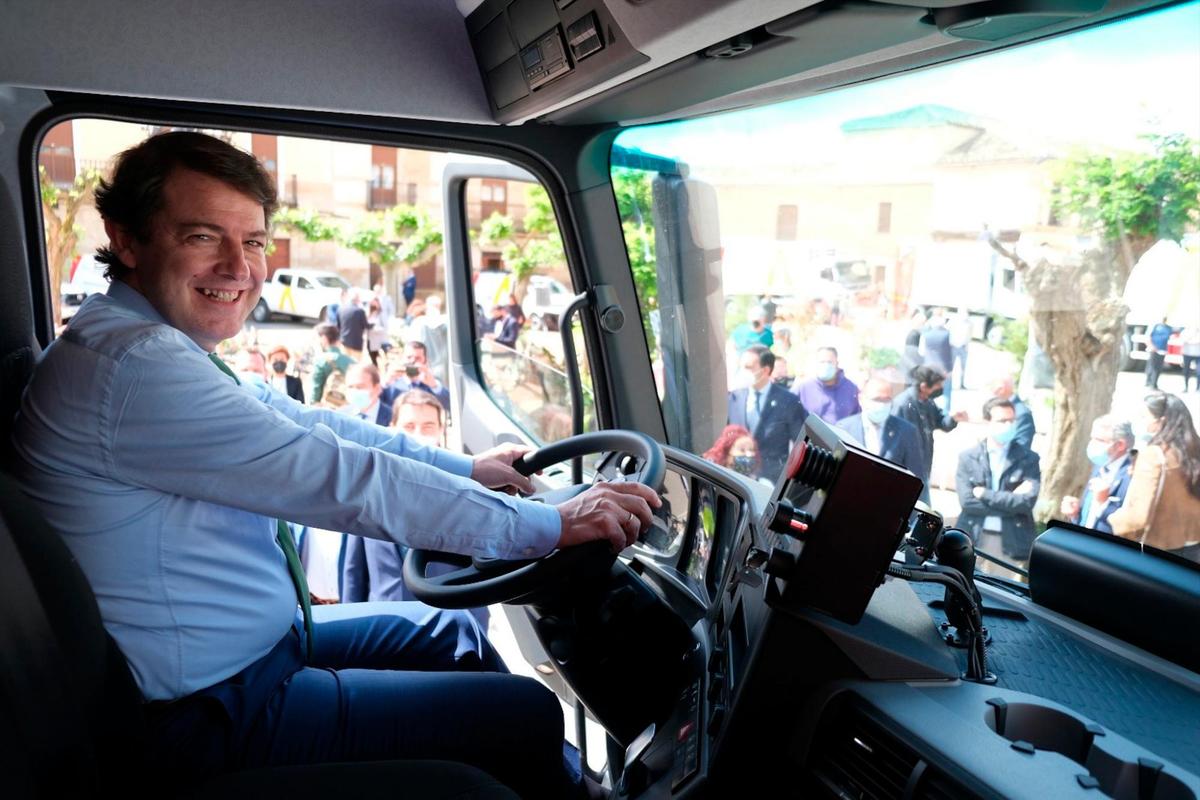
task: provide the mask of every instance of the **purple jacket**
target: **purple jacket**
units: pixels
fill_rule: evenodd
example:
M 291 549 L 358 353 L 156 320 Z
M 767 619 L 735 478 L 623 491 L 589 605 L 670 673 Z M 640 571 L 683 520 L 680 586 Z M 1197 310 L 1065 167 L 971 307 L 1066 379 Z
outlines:
M 862 411 L 858 399 L 859 389 L 853 382 L 846 378 L 843 371 L 838 370 L 836 382 L 831 386 L 813 378 L 798 384 L 793 388 L 793 392 L 800 400 L 805 409 L 810 413 L 815 414 L 831 425 L 836 425 L 838 421 Z

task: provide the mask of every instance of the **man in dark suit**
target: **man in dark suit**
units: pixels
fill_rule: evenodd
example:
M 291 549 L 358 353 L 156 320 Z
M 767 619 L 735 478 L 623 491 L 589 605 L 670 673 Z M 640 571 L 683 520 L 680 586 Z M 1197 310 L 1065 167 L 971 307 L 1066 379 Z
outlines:
M 268 354 L 267 358 L 270 369 L 269 383 L 274 387 L 282 391 L 294 400 L 301 403 L 305 403 L 302 381 L 298 376 L 286 373 L 290 360 L 290 353 L 286 347 L 281 345 L 273 348 Z
M 757 443 L 762 465 L 761 475 L 774 482 L 781 473 L 792 443 L 800 434 L 807 413 L 799 399 L 784 388 L 770 381 L 776 356 L 764 345 L 752 345 L 745 350 L 739 358 L 745 386 L 729 393 L 728 424 L 742 425 L 751 431 Z
M 1040 486 L 1040 464 L 1037 454 L 1015 441 L 1015 411 L 1010 401 L 993 397 L 983 406 L 983 415 L 988 424 L 988 437 L 960 454 L 956 478 L 956 488 L 962 510 L 956 525 L 971 535 L 978 549 L 1022 567 L 1026 565 L 1035 535 L 1033 512 Z
M 342 563 L 340 599 L 342 603 L 388 601 L 413 601 L 417 599 L 405 585 L 402 573 L 403 565 L 408 549 L 392 542 L 347 535 Z M 397 399 L 395 428 L 422 444 L 431 447 L 443 446 L 445 438 L 445 412 L 439 403 L 431 394 L 421 391 L 411 391 Z M 487 606 L 469 609 L 486 632 L 490 616 Z M 443 574 L 456 568 L 442 564 L 434 564 L 428 572 L 432 576 Z
M 377 368 L 369 364 L 354 364 L 346 371 L 346 392 L 348 401 L 360 418 L 386 427 L 391 424 L 393 408 L 383 400 L 381 377 Z
M 339 333 L 343 348 L 347 354 L 356 361 L 362 360 L 362 356 L 365 345 L 365 334 L 370 325 L 365 312 L 361 305 L 361 299 L 359 294 L 356 290 L 349 293 L 349 304 L 342 306 L 339 310 L 338 321 Z
M 992 396 L 1012 402 L 1016 415 L 1014 440 L 1030 449 L 1036 432 L 1032 410 L 1019 397 L 1016 392 L 1014 380 L 1011 375 L 1002 375 L 991 384 Z
M 1123 504 L 1130 484 L 1136 454 L 1133 450 L 1134 440 L 1131 424 L 1112 415 L 1104 415 L 1092 424 L 1091 438 L 1087 446 L 1087 456 L 1094 466 L 1082 497 L 1064 496 L 1060 510 L 1068 521 L 1105 533 L 1114 533 L 1107 518 Z
M 862 412 L 838 420 L 837 426 L 868 451 L 905 468 L 920 478 L 923 467 L 923 459 L 919 433 L 913 425 L 891 413 L 893 390 L 891 382 L 880 377 L 873 377 L 867 380 L 859 394 L 859 402 L 862 408 Z

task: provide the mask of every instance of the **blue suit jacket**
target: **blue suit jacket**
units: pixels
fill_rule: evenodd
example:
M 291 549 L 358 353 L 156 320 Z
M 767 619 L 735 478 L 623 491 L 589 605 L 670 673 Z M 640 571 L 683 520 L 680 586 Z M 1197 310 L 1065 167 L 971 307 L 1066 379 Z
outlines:
M 875 453 L 886 460 L 900 465 L 919 477 L 922 477 L 923 465 L 922 449 L 918 431 L 912 424 L 894 415 L 889 415 L 884 421 L 881 432 L 880 452 Z M 864 434 L 862 414 L 855 414 L 838 421 L 837 426 L 853 438 L 855 442 L 861 445 L 864 441 Z
M 389 404 L 382 394 L 377 405 L 377 410 L 374 421 L 378 425 L 385 427 L 390 426 L 393 413 L 393 406 Z
M 1128 491 L 1134 467 L 1134 454 L 1129 454 L 1118 469 L 1113 473 L 1109 488 L 1109 496 L 1102 510 L 1095 521 L 1094 530 L 1099 532 L 1112 534 L 1113 530 L 1107 519 L 1115 511 L 1121 507 Z M 1081 513 L 1084 505 L 1089 499 L 1090 490 L 1085 489 L 1084 495 L 1081 499 Z M 1089 477 L 1089 482 L 1100 474 L 1100 467 L 1095 467 Z M 1083 524 L 1082 513 L 1071 522 L 1078 524 Z
M 783 469 L 792 443 L 801 433 L 807 413 L 801 402 L 786 389 L 775 384 L 769 384 L 764 391 L 758 428 L 751 430 L 758 445 L 762 468 L 762 476 L 772 481 L 776 480 Z M 742 388 L 729 393 L 728 414 L 728 423 L 750 428 L 746 420 L 746 401 L 750 389 Z
M 341 586 L 341 602 L 414 601 L 418 600 L 404 584 L 402 570 L 407 549 L 394 543 L 352 535 L 347 535 L 345 544 Z M 486 607 L 468 609 L 480 622 L 486 632 L 490 614 Z M 435 564 L 430 567 L 429 574 L 434 575 L 456 568 Z

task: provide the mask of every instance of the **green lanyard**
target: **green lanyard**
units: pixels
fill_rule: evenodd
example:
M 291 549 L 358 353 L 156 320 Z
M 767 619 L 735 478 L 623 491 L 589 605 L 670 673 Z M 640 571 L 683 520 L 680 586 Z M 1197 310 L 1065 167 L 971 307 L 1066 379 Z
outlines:
M 281 519 L 277 521 L 277 541 L 285 556 L 288 568 L 303 615 L 306 638 L 306 657 L 311 660 L 314 639 L 310 596 L 306 578 L 296 544 L 286 522 Z M 235 374 L 214 352 L 208 356 L 216 366 L 240 386 L 240 382 Z

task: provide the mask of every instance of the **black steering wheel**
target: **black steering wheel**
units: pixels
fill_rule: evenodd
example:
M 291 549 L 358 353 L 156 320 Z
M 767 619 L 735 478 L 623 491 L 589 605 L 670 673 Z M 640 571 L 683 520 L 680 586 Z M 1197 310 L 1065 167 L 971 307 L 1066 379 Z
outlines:
M 439 608 L 468 608 L 515 600 L 571 572 L 587 560 L 614 559 L 607 540 L 599 540 L 564 549 L 555 550 L 539 558 L 528 560 L 482 558 L 418 549 L 411 549 L 405 558 L 402 575 L 406 586 L 421 601 Z M 556 463 L 594 453 L 611 452 L 630 455 L 634 460 L 620 461 L 622 480 L 639 482 L 660 493 L 665 472 L 665 458 L 659 443 L 643 433 L 626 430 L 609 430 L 578 435 L 529 452 L 513 463 L 515 469 L 527 476 Z M 585 491 L 589 485 L 579 485 L 532 495 L 529 500 L 554 504 L 560 503 Z M 428 576 L 428 567 L 434 562 L 459 567 L 452 571 Z

